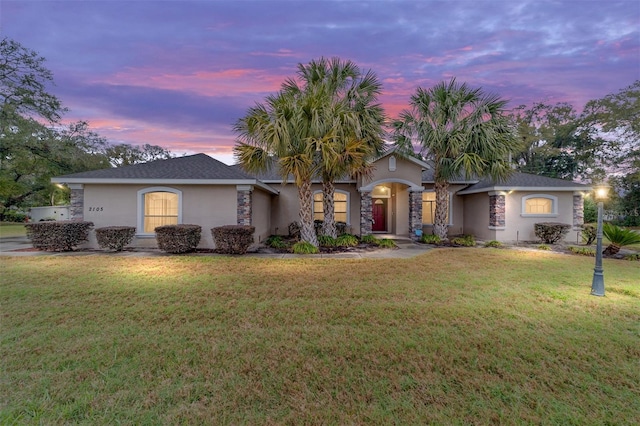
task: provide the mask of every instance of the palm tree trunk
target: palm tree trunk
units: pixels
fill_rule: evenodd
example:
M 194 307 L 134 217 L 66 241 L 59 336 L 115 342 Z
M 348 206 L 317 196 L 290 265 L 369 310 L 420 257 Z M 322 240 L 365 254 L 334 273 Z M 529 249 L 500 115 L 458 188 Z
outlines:
M 298 187 L 298 191 L 300 206 L 301 236 L 301 240 L 308 242 L 318 248 L 318 244 L 317 238 L 314 227 L 312 208 L 312 200 L 311 181 L 305 181 Z
M 434 186 L 436 198 L 435 215 L 433 229 L 433 233 L 443 240 L 448 240 L 448 227 L 447 214 L 449 206 L 448 199 L 448 183 L 445 181 L 436 181 Z
M 334 202 L 335 184 L 331 181 L 323 181 L 323 205 L 324 217 L 322 229 L 322 234 L 333 238 L 337 238 L 337 232 L 334 213 L 335 209 Z
M 613 256 L 620 252 L 621 246 L 618 245 L 614 243 L 612 243 L 607 246 L 603 252 L 604 255 Z

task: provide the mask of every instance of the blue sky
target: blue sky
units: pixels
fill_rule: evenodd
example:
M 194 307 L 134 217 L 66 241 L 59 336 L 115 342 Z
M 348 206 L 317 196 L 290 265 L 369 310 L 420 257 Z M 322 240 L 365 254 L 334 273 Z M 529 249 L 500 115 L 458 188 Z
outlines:
M 610 1 L 503 1 L 499 0 L 451 1 L 161 1 L 141 0 L 119 1 L 63 1 L 0 0 L 0 33 L 45 56 L 57 84 L 51 89 L 70 110 L 65 121 L 87 120 L 93 129 L 113 143 L 150 144 L 163 146 L 177 154 L 202 152 L 232 164 L 231 149 L 235 140 L 231 125 L 252 105 L 278 89 L 285 78 L 295 76 L 297 64 L 324 56 L 353 60 L 364 70 L 372 69 L 385 85 L 380 101 L 391 118 L 408 106 L 409 97 L 418 86 L 425 88 L 452 77 L 510 100 L 510 106 L 540 102 L 569 102 L 580 110 L 586 101 L 614 93 L 640 78 L 640 2 L 636 0 Z

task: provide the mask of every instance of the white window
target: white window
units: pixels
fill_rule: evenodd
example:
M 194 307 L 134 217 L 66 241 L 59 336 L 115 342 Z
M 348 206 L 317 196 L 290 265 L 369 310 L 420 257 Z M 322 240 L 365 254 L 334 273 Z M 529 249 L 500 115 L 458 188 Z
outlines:
M 334 218 L 335 222 L 341 222 L 348 223 L 348 206 L 349 196 L 348 192 L 337 190 L 334 191 Z M 314 220 L 324 220 L 323 199 L 323 193 L 320 191 L 313 193 L 313 216 Z
M 435 218 L 436 196 L 435 192 L 431 191 L 432 192 L 422 192 L 422 223 L 426 225 L 433 225 Z M 450 224 L 450 212 L 451 208 L 450 201 L 450 194 L 447 193 L 447 216 L 446 220 L 447 224 Z
M 158 226 L 177 224 L 181 223 L 181 217 L 182 195 L 181 191 L 170 188 L 159 187 L 143 189 L 138 192 L 138 210 L 139 214 L 138 229 L 138 233 L 143 234 L 153 234 Z
M 550 216 L 557 215 L 557 197 L 551 195 L 541 194 L 535 194 L 531 195 L 525 196 L 522 199 L 522 216 Z

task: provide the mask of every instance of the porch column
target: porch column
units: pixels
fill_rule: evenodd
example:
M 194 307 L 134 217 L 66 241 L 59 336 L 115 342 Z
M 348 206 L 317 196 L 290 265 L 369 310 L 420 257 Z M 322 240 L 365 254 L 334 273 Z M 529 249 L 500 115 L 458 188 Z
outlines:
M 70 189 L 70 215 L 69 219 L 76 221 L 84 221 L 84 184 L 69 184 L 68 186 Z
M 373 204 L 371 195 L 371 191 L 362 191 L 360 198 L 360 235 L 363 236 L 372 234 L 373 212 Z
M 581 229 L 584 224 L 584 201 L 582 192 L 577 191 L 573 193 L 573 225 L 575 231 Z
M 503 230 L 506 226 L 506 194 L 503 192 L 492 191 L 494 192 L 489 192 L 490 201 L 489 199 L 489 229 L 499 230 Z
M 412 240 L 419 240 L 421 236 L 422 226 L 422 190 L 409 189 L 409 235 Z
M 251 226 L 252 222 L 252 196 L 253 186 L 249 185 L 237 185 L 237 225 Z

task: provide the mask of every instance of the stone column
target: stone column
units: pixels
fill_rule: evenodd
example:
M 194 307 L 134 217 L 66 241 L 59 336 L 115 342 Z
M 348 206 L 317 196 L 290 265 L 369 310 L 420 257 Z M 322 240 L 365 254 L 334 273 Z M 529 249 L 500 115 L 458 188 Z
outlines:
M 575 231 L 581 229 L 584 224 L 584 202 L 583 195 L 581 192 L 577 191 L 573 193 L 573 226 Z
M 489 199 L 489 229 L 505 229 L 506 225 L 506 198 L 505 193 L 501 192 L 495 192 L 489 192 L 490 201 Z
M 70 220 L 79 221 L 84 221 L 84 188 L 83 184 L 69 184 L 70 192 Z
M 237 185 L 237 225 L 251 226 L 252 222 L 252 195 L 253 187 L 250 185 Z
M 416 241 L 420 239 L 420 237 L 416 231 L 422 231 L 422 190 L 417 190 L 409 189 L 409 234 L 411 239 Z
M 372 234 L 373 212 L 373 204 L 371 195 L 371 191 L 362 191 L 360 198 L 360 235 L 363 236 Z

